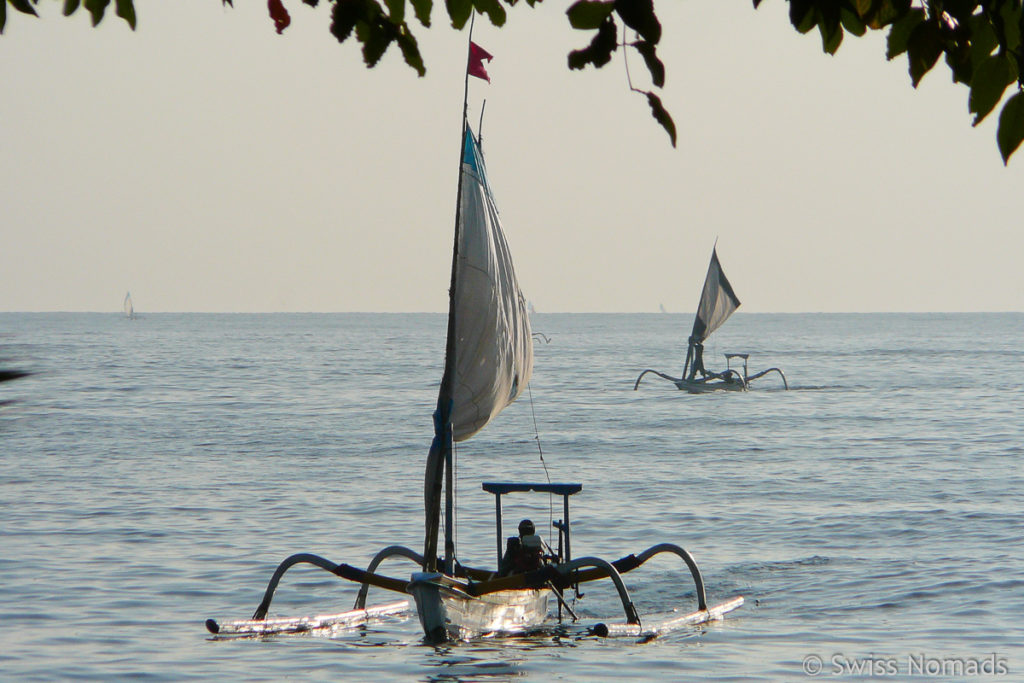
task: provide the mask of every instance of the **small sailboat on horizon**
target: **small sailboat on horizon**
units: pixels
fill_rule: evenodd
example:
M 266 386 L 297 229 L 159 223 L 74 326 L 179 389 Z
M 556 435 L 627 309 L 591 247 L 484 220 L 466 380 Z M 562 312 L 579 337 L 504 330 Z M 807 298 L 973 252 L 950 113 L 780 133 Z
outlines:
M 634 390 L 638 389 L 641 380 L 649 372 L 675 384 L 678 389 L 694 393 L 703 393 L 721 390 L 736 391 L 748 390 L 751 382 L 771 372 L 777 372 L 782 379 L 784 386 L 788 390 L 788 384 L 782 371 L 776 367 L 770 368 L 752 375 L 748 374 L 748 353 L 725 353 L 727 369 L 717 372 L 710 371 L 705 368 L 703 358 L 703 342 L 728 319 L 739 306 L 740 302 L 722 269 L 717 254 L 717 250 L 714 246 L 689 341 L 682 375 L 679 379 L 653 369 L 647 369 L 640 373 L 634 384 Z M 742 371 L 732 367 L 732 362 L 742 360 Z
M 132 298 L 130 292 L 127 292 L 123 301 L 123 311 L 126 318 L 130 320 L 135 320 L 136 316 Z
M 423 553 L 392 544 L 377 552 L 365 570 L 306 553 L 295 554 L 279 564 L 252 619 L 221 624 L 208 619 L 207 629 L 221 638 L 316 630 L 357 624 L 404 610 L 402 601 L 366 608 L 365 604 L 370 585 L 413 597 L 425 640 L 434 643 L 496 635 L 527 634 L 544 628 L 549 619 L 549 604 L 553 597 L 560 617 L 578 618 L 565 594 L 585 582 L 609 578 L 618 592 L 624 614 L 624 624 L 596 623 L 587 632 L 600 636 L 653 637 L 669 631 L 716 619 L 744 603 L 739 595 L 709 609 L 701 573 L 688 551 L 666 542 L 611 562 L 593 556 L 573 557 L 568 500 L 582 490 L 581 483 L 483 482 L 482 490 L 495 496 L 496 564 L 492 568 L 468 566 L 458 555 L 455 539 L 455 473 L 454 444 L 472 438 L 525 390 L 533 370 L 533 342 L 527 304 L 520 289 L 487 175 L 480 143 L 469 125 L 464 104 L 445 360 L 434 415 L 434 433 L 424 472 L 425 532 Z M 698 610 L 659 623 L 643 625 L 621 576 L 664 552 L 681 558 L 694 582 Z M 352 610 L 341 614 L 301 618 L 267 619 L 276 588 L 287 570 L 297 564 L 311 564 L 361 586 Z M 520 521 L 518 536 L 503 539 L 502 496 L 529 492 L 562 497 L 562 519 L 552 521 L 559 539 L 555 548 L 545 545 L 529 520 Z M 398 557 L 420 565 L 408 580 L 378 574 L 382 561 Z M 467 74 L 472 76 L 482 50 L 470 41 Z

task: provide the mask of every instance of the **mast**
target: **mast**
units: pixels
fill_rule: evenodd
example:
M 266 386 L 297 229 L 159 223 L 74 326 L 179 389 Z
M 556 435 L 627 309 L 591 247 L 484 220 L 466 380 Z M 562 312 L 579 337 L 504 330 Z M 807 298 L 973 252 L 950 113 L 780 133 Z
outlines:
M 461 202 L 463 179 L 463 163 L 467 126 L 469 69 L 472 52 L 471 42 L 475 11 L 471 16 L 464 84 L 464 96 L 459 150 L 454 239 L 449 296 L 449 307 L 444 370 L 434 417 L 435 434 L 428 458 L 425 476 L 425 518 L 424 571 L 437 571 L 437 548 L 440 525 L 440 514 L 442 479 L 444 480 L 446 521 L 445 526 L 445 569 L 450 571 L 454 558 L 453 525 L 453 437 L 451 421 L 453 387 L 455 370 L 455 298 L 460 236 Z

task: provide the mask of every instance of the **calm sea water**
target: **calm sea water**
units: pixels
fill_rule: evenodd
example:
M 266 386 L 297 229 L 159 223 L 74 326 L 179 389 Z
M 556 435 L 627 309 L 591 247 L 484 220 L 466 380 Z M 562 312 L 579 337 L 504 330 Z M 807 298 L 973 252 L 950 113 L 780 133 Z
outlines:
M 459 451 L 460 558 L 470 565 L 494 562 L 493 499 L 478 486 L 485 479 L 545 480 L 538 441 L 551 479 L 584 483 L 573 502 L 574 552 L 614 559 L 666 540 L 690 549 L 702 568 L 711 603 L 742 594 L 748 602 L 726 620 L 645 643 L 587 637 L 576 631 L 435 648 L 422 643 L 416 618 L 391 620 L 330 638 L 299 636 L 225 642 L 210 640 L 203 621 L 249 617 L 278 561 L 301 550 L 362 567 L 385 544 L 422 545 L 422 477 L 443 353 L 443 315 L 150 315 L 132 322 L 113 314 L 0 314 L 0 365 L 32 370 L 33 376 L 0 386 L 0 676 L 5 680 L 272 680 L 443 681 L 800 680 L 819 663 L 818 679 L 883 677 L 1023 680 L 1024 534 L 1024 314 L 759 315 L 739 313 L 711 339 L 705 354 L 712 367 L 725 351 L 749 351 L 752 369 L 779 365 L 792 389 L 769 377 L 748 394 L 690 396 L 649 375 L 636 393 L 632 382 L 645 367 L 679 374 L 690 315 L 535 315 L 534 327 L 552 340 L 538 345 L 532 390 Z M 315 569 L 295 568 L 286 576 L 273 607 L 280 616 L 342 611 L 352 605 L 356 588 Z M 660 557 L 626 576 L 641 614 L 694 607 L 693 585 L 681 563 Z M 577 608 L 586 619 L 619 620 L 621 610 L 611 585 L 589 584 Z M 550 503 L 544 495 L 509 497 L 507 520 L 529 515 L 546 526 Z M 413 565 L 392 559 L 383 573 L 404 577 Z M 395 594 L 371 591 L 370 603 L 390 601 Z

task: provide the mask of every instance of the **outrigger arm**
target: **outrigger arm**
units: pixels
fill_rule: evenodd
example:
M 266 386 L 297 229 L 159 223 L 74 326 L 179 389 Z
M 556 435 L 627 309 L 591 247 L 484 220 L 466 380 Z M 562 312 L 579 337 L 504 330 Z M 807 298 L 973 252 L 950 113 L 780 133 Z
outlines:
M 397 556 L 404 557 L 421 566 L 424 564 L 423 556 L 403 546 L 389 546 L 380 551 L 372 560 L 366 569 L 369 573 L 373 574 L 382 561 L 387 558 Z M 363 583 L 356 599 L 353 609 L 364 609 L 370 583 Z
M 765 375 L 773 371 L 778 373 L 782 379 L 784 384 L 785 389 L 788 390 L 788 383 L 782 371 L 776 367 L 772 367 L 774 368 L 769 368 L 753 375 L 747 378 L 748 383 Z
M 627 623 L 639 625 L 641 623 L 635 607 L 623 582 L 620 573 L 611 563 L 596 557 L 586 557 L 573 560 L 559 566 L 557 570 L 561 574 L 566 571 L 572 571 L 582 567 L 594 567 L 605 571 L 612 580 L 620 596 L 627 621 Z
M 652 369 L 646 369 L 639 375 L 635 383 L 634 388 L 635 392 L 637 390 L 640 382 L 644 375 L 648 373 L 652 373 L 657 375 L 665 379 L 674 383 L 682 381 L 682 378 L 677 379 L 659 371 Z
M 356 568 L 346 564 L 336 564 L 318 555 L 306 553 L 300 553 L 291 556 L 282 562 L 275 571 L 264 594 L 263 599 L 251 619 L 256 620 L 264 619 L 268 612 L 272 599 L 280 580 L 288 569 L 296 564 L 305 563 L 312 564 L 340 577 L 356 582 L 375 585 L 379 587 L 399 592 L 405 593 L 408 582 L 376 574 Z

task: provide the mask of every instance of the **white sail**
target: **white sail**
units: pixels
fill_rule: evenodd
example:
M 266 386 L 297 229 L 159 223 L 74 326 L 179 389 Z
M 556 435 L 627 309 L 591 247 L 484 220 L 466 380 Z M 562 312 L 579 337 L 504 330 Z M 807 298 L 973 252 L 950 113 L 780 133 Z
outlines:
M 454 318 L 454 368 L 451 423 L 455 442 L 467 439 L 478 431 L 521 393 L 531 376 L 533 361 L 532 339 L 527 304 L 519 288 L 511 257 L 487 178 L 483 157 L 472 131 L 467 127 L 462 165 L 462 177 L 459 216 L 459 239 L 452 310 Z
M 441 510 L 442 479 L 446 470 L 451 473 L 452 442 L 469 439 L 518 396 L 528 383 L 532 372 L 533 354 L 532 338 L 526 302 L 519 289 L 507 243 L 502 231 L 479 145 L 467 123 L 461 162 L 455 248 L 449 310 L 449 322 L 445 369 L 442 379 L 434 418 L 435 436 L 428 455 L 424 479 L 426 540 L 424 546 L 425 570 L 434 571 Z M 450 510 L 446 519 L 445 556 L 451 558 L 454 552 L 450 512 L 453 492 L 449 486 L 446 491 L 445 507 Z
M 125 297 L 123 304 L 124 313 L 127 318 L 132 319 L 135 317 L 132 299 L 129 291 Z
M 702 342 L 724 323 L 740 305 L 740 303 L 720 266 L 716 251 L 714 248 L 708 269 L 691 336 L 691 341 Z

